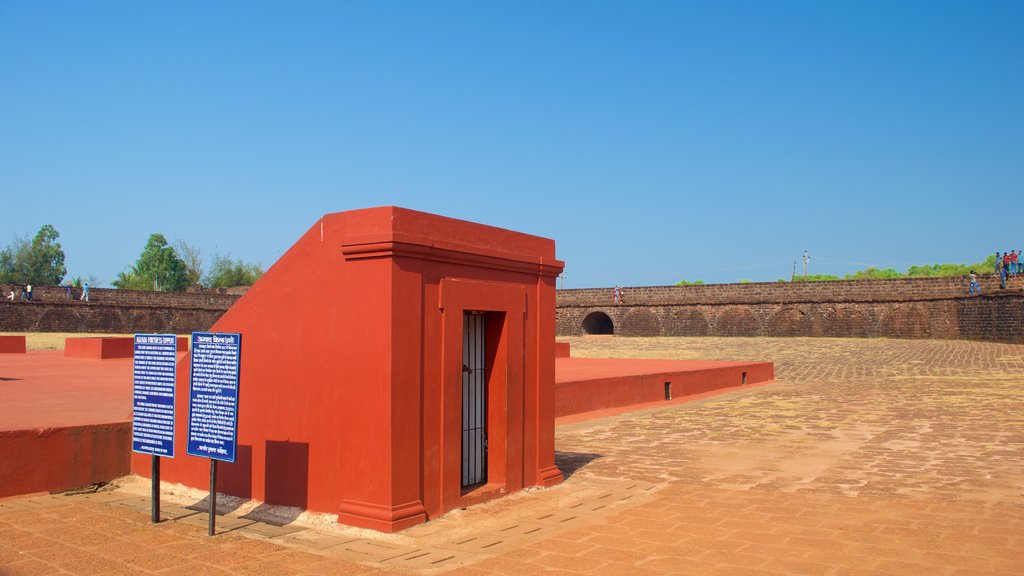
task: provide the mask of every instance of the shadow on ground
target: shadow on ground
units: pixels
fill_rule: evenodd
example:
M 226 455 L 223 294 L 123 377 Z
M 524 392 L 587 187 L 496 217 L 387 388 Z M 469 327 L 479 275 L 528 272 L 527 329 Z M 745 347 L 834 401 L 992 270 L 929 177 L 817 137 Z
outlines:
M 569 478 L 579 470 L 603 456 L 600 454 L 557 451 L 556 449 L 555 454 L 555 463 L 562 473 L 565 479 Z

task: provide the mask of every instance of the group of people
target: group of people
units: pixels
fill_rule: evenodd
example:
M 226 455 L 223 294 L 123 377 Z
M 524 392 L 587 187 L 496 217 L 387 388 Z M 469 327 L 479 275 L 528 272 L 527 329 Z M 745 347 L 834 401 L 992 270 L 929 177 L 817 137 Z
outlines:
M 1006 288 L 1008 278 L 1017 276 L 1019 274 L 1024 274 L 1024 252 L 1017 250 L 1012 250 L 1008 252 L 996 252 L 995 255 L 993 272 L 998 277 L 1001 290 Z M 969 276 L 969 295 L 980 294 L 980 286 L 975 271 L 971 270 Z
M 32 288 L 33 290 L 32 284 L 26 283 L 22 285 L 21 298 L 19 298 L 23 301 L 32 301 Z M 15 299 L 14 289 L 12 288 L 6 298 L 12 301 Z
M 994 271 L 1000 280 L 1000 288 L 1005 289 L 1008 277 L 1014 277 L 1018 274 L 1024 272 L 1024 257 L 1021 256 L 1021 251 L 1012 250 L 1008 252 L 1001 253 L 997 251 L 995 257 Z M 1022 261 L 1017 261 L 1020 256 Z
M 33 286 L 29 283 L 24 283 L 21 287 L 20 301 L 33 301 Z M 74 300 L 73 285 L 69 282 L 63 286 L 65 290 L 67 300 Z M 84 301 L 89 301 L 89 283 L 84 283 L 79 300 Z M 14 302 L 16 295 L 13 286 L 5 298 Z

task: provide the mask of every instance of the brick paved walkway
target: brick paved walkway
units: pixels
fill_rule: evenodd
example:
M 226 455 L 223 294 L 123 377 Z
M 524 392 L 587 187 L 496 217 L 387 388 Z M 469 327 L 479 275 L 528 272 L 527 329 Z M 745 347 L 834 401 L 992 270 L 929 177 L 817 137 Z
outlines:
M 559 426 L 555 448 L 568 481 L 552 489 L 526 492 L 457 513 L 393 536 L 346 528 L 311 529 L 292 523 L 280 526 L 230 514 L 217 521 L 222 531 L 214 539 L 205 536 L 205 515 L 170 503 L 163 511 L 175 520 L 149 526 L 145 500 L 123 490 L 87 496 L 48 496 L 0 501 L 0 575 L 93 574 L 409 574 L 735 574 L 739 575 L 816 574 L 835 576 L 868 574 L 1009 575 L 1024 573 L 1024 345 L 936 341 L 803 339 L 581 338 L 571 342 L 574 356 L 595 356 L 775 360 L 778 383 L 700 401 Z

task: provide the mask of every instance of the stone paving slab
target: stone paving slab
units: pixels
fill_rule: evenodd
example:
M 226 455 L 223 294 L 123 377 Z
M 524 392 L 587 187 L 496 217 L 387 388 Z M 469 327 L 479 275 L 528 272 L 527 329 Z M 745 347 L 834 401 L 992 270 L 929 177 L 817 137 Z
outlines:
M 779 383 L 689 403 L 559 426 L 556 431 L 557 460 L 568 480 L 547 490 L 530 490 L 446 516 L 395 535 L 260 520 L 256 517 L 218 516 L 218 527 L 243 523 L 207 538 L 205 512 L 187 508 L 191 503 L 163 503 L 164 523 L 149 525 L 149 498 L 114 491 L 70 496 L 40 496 L 0 500 L 0 576 L 66 574 L 252 575 L 257 574 L 459 574 L 753 575 L 816 574 L 836 576 L 920 574 L 952 576 L 1024 574 L 1024 345 L 937 341 L 735 338 L 584 338 L 572 340 L 573 354 L 775 360 Z

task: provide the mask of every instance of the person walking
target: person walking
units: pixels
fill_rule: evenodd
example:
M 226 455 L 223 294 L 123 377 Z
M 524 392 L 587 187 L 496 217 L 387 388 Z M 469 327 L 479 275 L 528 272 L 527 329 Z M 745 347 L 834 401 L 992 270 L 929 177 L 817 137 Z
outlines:
M 71 282 L 69 280 L 64 286 L 66 294 L 66 299 L 69 300 L 73 300 L 73 294 Z
M 971 270 L 969 276 L 969 282 L 970 280 L 969 289 L 969 295 L 972 295 L 976 293 L 979 295 L 981 294 L 980 287 L 978 281 L 977 276 L 973 270 Z
M 81 296 L 80 299 L 82 301 L 89 301 L 89 285 L 88 283 L 84 283 L 83 287 L 83 291 Z
M 26 299 L 31 302 L 32 300 L 32 290 L 33 288 L 31 284 L 27 284 L 26 283 L 25 288 Z
M 994 274 L 998 277 L 1000 284 L 1000 289 L 1006 289 L 1006 282 L 1005 271 L 1002 258 L 1000 252 L 996 252 L 994 267 Z

